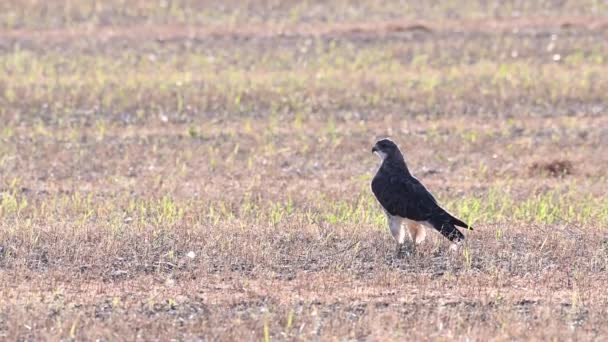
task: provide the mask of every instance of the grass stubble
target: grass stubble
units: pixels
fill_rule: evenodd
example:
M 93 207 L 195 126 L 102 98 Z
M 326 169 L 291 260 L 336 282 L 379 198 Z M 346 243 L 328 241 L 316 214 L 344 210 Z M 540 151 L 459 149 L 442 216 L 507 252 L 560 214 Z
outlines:
M 608 242 L 608 202 L 605 197 L 608 134 L 606 112 L 606 48 L 601 24 L 607 11 L 598 4 L 562 3 L 516 8 L 498 4 L 491 18 L 482 3 L 463 1 L 458 8 L 414 6 L 403 18 L 391 16 L 396 5 L 374 0 L 358 6 L 348 3 L 248 7 L 241 4 L 196 8 L 195 2 L 171 1 L 155 7 L 140 1 L 119 2 L 110 8 L 98 2 L 72 1 L 69 10 L 52 2 L 8 2 L 0 17 L 0 200 L 0 335 L 2 339 L 216 340 L 252 339 L 527 339 L 590 340 L 606 338 Z M 449 253 L 446 242 L 433 233 L 414 258 L 395 259 L 384 217 L 368 188 L 378 160 L 368 152 L 375 138 L 388 134 L 399 142 L 414 172 L 450 210 L 476 227 L 459 251 Z M 409 23 L 421 18 L 427 27 L 393 26 L 400 20 Z M 185 35 L 180 27 L 192 27 Z

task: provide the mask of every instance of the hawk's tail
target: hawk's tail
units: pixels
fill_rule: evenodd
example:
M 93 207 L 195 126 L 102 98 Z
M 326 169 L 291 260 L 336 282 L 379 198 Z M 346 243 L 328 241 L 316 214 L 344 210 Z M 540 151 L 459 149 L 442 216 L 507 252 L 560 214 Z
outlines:
M 455 224 L 451 222 L 447 222 L 439 217 L 429 219 L 429 223 L 444 236 L 450 240 L 450 241 L 455 242 L 461 241 L 465 239 L 464 235 L 456 228 Z
M 450 218 L 450 223 L 457 226 L 469 229 L 469 230 L 473 230 L 473 228 L 465 223 L 459 219 L 448 213 L 448 214 Z

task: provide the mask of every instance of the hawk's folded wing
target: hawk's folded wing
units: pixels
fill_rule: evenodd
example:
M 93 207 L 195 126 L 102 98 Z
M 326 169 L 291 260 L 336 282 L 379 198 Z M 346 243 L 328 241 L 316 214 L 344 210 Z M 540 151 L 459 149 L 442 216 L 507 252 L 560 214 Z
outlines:
M 415 178 L 404 175 L 393 175 L 379 174 L 372 180 L 372 190 L 380 203 L 389 214 L 396 215 L 416 221 L 426 221 L 436 215 L 440 215 L 445 212 L 437 203 L 435 199 L 425 187 L 418 181 Z
M 448 212 L 439 206 L 437 202 L 430 192 L 414 177 L 403 175 L 389 175 L 380 173 L 372 180 L 372 190 L 380 203 L 390 215 L 395 215 L 416 221 L 428 221 L 439 230 L 443 230 L 443 224 L 447 223 L 473 230 L 470 226 L 452 215 Z

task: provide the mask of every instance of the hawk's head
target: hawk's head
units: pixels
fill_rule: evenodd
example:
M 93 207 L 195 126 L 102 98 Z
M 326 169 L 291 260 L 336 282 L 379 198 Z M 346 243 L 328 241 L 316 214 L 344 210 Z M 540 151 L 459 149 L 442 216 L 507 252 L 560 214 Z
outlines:
M 401 153 L 397 145 L 391 140 L 387 138 L 385 138 L 376 142 L 372 149 L 372 153 L 376 153 L 383 161 L 387 157 L 401 155 Z

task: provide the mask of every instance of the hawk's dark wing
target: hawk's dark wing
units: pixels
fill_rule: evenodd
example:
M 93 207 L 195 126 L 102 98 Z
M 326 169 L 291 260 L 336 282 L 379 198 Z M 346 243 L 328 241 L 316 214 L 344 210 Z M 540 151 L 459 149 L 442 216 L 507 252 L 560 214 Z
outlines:
M 374 178 L 372 182 L 372 190 L 379 202 L 389 214 L 395 215 L 417 221 L 427 221 L 434 215 L 440 214 L 445 211 L 439 207 L 435 199 L 421 183 L 414 178 L 403 175 L 389 175 L 380 172 Z
M 412 220 L 422 222 L 427 222 L 450 240 L 459 240 L 464 239 L 463 235 L 455 226 L 455 225 L 471 229 L 468 225 L 456 218 L 440 207 L 435 199 L 425 187 L 416 178 L 405 175 L 389 175 L 380 171 L 372 181 L 372 190 L 379 202 L 390 215 L 403 217 Z

